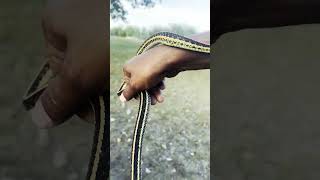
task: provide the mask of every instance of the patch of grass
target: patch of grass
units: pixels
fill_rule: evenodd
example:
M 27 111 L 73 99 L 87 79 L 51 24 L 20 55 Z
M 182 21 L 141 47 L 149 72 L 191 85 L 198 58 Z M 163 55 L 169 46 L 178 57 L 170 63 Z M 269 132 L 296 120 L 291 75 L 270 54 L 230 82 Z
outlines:
M 143 175 L 145 179 L 209 179 L 209 161 L 210 149 L 209 145 L 210 135 L 210 91 L 209 93 L 210 76 L 209 71 L 195 71 L 181 73 L 177 77 L 166 80 L 165 103 L 151 107 L 150 117 L 146 129 L 142 157 Z M 111 98 L 111 166 L 111 177 L 115 179 L 127 179 L 130 174 L 130 155 L 133 131 L 136 115 L 138 101 L 133 101 L 124 105 L 118 99 L 116 93 L 122 81 L 122 67 L 125 62 L 135 55 L 137 49 L 142 42 L 135 39 L 128 39 L 116 37 L 111 37 Z

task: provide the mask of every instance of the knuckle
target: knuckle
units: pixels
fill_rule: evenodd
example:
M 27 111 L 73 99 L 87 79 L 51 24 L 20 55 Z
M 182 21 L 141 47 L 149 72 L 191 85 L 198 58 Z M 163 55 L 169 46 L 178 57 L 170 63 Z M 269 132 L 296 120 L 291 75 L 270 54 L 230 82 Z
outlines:
M 123 65 L 123 72 L 127 73 L 131 70 L 128 69 L 130 69 L 130 65 L 127 63 Z
M 83 69 L 81 68 L 65 68 L 64 72 L 63 74 L 66 81 L 68 81 L 71 86 L 76 89 L 81 90 L 86 87 L 87 79 L 88 78 L 85 78 Z

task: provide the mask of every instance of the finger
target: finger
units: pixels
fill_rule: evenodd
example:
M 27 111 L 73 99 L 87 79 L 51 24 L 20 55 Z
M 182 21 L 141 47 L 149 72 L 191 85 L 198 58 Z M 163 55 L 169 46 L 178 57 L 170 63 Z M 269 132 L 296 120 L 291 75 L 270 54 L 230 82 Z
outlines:
M 159 85 L 160 90 L 164 90 L 166 88 L 164 82 L 165 81 L 161 81 Z
M 44 109 L 43 105 L 42 105 L 41 101 L 38 101 L 35 106 L 31 111 L 32 120 L 35 124 L 37 127 L 42 128 L 49 128 L 54 126 L 54 124 L 52 120 Z
M 163 80 L 159 82 L 155 87 L 151 88 L 152 89 L 157 89 L 164 90 L 165 89 L 165 85 Z
M 140 91 L 135 87 L 133 87 L 129 82 L 126 87 L 120 96 L 120 100 L 123 102 L 125 102 L 130 100 Z
M 158 87 L 154 87 L 156 88 L 151 88 L 153 89 L 149 90 L 149 92 L 152 98 L 153 96 L 154 98 L 157 103 L 160 103 L 164 100 L 161 100 L 161 98 L 164 98 L 162 97 L 158 97 L 161 96 L 161 92 L 159 88 Z M 160 101 L 158 100 L 160 99 Z
M 58 74 L 55 78 L 50 81 L 48 87 L 43 93 L 40 98 L 43 107 L 52 121 L 52 127 L 56 125 L 60 124 L 70 118 L 76 111 L 77 106 L 80 101 L 81 97 L 76 91 L 76 87 L 75 89 L 72 85 L 68 85 L 68 81 L 70 84 L 72 81 L 64 79 L 62 74 Z
M 91 96 L 99 94 L 107 89 L 107 85 L 109 85 L 106 74 L 108 74 L 108 62 L 100 53 L 89 48 L 82 48 L 78 46 L 74 46 L 70 45 L 70 50 L 66 54 L 66 59 L 60 71 L 49 83 L 47 88 L 40 97 L 43 107 L 52 121 L 54 126 L 62 123 L 75 114 L 80 106 L 85 103 L 86 99 Z M 89 61 L 94 59 L 93 65 L 88 65 Z M 80 60 L 76 63 L 75 59 Z M 96 56 L 100 56 L 100 59 Z M 105 49 L 105 54 L 107 54 Z
M 153 96 L 156 98 L 157 102 L 162 103 L 164 100 L 163 95 L 162 97 L 160 89 L 155 89 L 153 92 Z
M 138 94 L 134 96 L 134 99 L 139 100 L 140 96 L 139 94 Z
M 156 105 L 157 103 L 156 97 L 152 95 L 151 96 L 151 105 Z

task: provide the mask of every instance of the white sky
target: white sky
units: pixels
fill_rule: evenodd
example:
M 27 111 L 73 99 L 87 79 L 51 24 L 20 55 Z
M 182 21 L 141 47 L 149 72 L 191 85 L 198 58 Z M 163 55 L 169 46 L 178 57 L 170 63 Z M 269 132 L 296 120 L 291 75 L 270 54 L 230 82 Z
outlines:
M 166 26 L 173 23 L 176 24 L 186 24 L 195 27 L 197 31 L 205 31 L 210 30 L 210 0 L 162 0 L 162 2 L 157 4 L 152 8 L 141 8 L 135 9 L 131 8 L 125 0 L 121 0 L 128 11 L 127 19 L 128 23 L 126 24 L 122 22 L 116 22 L 111 19 L 110 26 L 112 27 L 120 25 L 133 25 L 141 27 Z

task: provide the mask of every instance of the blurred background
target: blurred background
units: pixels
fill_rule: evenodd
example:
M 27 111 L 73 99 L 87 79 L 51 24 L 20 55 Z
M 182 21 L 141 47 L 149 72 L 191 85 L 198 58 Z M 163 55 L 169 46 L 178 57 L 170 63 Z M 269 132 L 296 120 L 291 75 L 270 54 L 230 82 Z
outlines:
M 214 94 L 212 100 L 214 111 L 214 121 L 212 134 L 214 138 L 213 150 L 214 156 L 211 166 L 217 180 L 301 180 L 305 179 L 312 180 L 320 179 L 319 163 L 320 159 L 320 123 L 319 119 L 320 115 L 320 85 L 319 80 L 320 74 L 319 33 L 320 29 L 319 25 L 302 25 L 296 26 L 269 29 L 247 30 L 227 34 L 220 38 L 214 46 L 214 70 L 211 74 Z
M 41 27 L 41 14 L 44 1 L 40 0 L 29 1 L 3 0 L 0 4 L 0 70 L 1 74 L 0 79 L 0 176 L 0 180 L 52 180 L 63 179 L 70 180 L 85 179 L 91 148 L 94 126 L 80 120 L 76 117 L 60 126 L 47 130 L 40 130 L 32 123 L 30 114 L 25 111 L 21 103 L 22 98 L 30 82 L 32 81 L 44 60 L 44 43 Z M 173 80 L 167 81 L 166 103 L 152 108 L 150 120 L 146 130 L 143 160 L 143 172 L 146 179 L 160 179 L 172 177 L 178 179 L 208 179 L 209 175 L 209 71 L 199 71 L 198 72 L 184 73 Z M 159 30 L 168 30 L 187 35 L 209 29 L 209 16 L 204 19 L 205 25 L 193 25 L 193 20 L 189 22 L 173 21 L 164 18 L 171 10 L 167 12 L 168 6 L 173 7 L 177 10 L 180 4 L 186 4 L 182 1 L 121 1 L 111 0 L 111 18 L 114 23 L 111 40 L 112 51 L 111 60 L 111 72 L 113 77 L 111 81 L 111 122 L 112 128 L 111 147 L 111 171 L 112 179 L 127 179 L 130 169 L 129 160 L 132 132 L 136 110 L 136 101 L 124 106 L 115 97 L 115 92 L 121 82 L 122 63 L 132 57 L 144 38 Z M 157 14 L 156 23 L 159 19 L 170 22 L 166 24 L 158 23 L 159 27 L 153 24 L 146 26 L 133 26 L 136 24 L 143 25 L 130 19 L 131 13 L 136 12 L 155 11 L 160 8 L 162 15 Z M 202 7 L 203 2 L 193 1 L 189 4 Z M 205 11 L 209 14 L 209 1 L 204 1 L 207 5 Z M 186 9 L 190 9 L 190 5 L 186 5 Z M 122 29 L 117 32 L 116 28 Z
M 27 1 L 11 0 L 4 0 L 0 2 L 0 73 L 0 116 L 0 180 L 53 180 L 62 179 L 71 180 L 84 179 L 87 169 L 91 147 L 94 126 L 79 120 L 76 118 L 58 127 L 48 130 L 40 130 L 33 125 L 30 114 L 25 111 L 21 102 L 23 95 L 29 84 L 35 76 L 44 60 L 44 41 L 42 36 L 41 23 L 41 12 L 44 4 L 42 0 Z
M 165 102 L 151 107 L 149 120 L 145 131 L 142 154 L 142 173 L 144 179 L 209 179 L 210 175 L 210 143 L 210 70 L 204 70 L 202 71 L 185 72 L 180 74 L 176 77 L 165 81 L 167 89 L 164 92 Z M 168 31 L 173 32 L 187 36 L 196 33 L 210 30 L 210 0 L 191 0 L 187 2 L 182 0 L 163 0 L 161 1 L 152 1 L 155 3 L 144 7 L 134 8 L 130 5 L 130 1 L 121 1 L 126 10 L 125 19 L 115 17 L 111 19 L 111 88 L 110 93 L 111 130 L 111 179 L 130 179 L 130 157 L 132 138 L 135 121 L 138 108 L 138 101 L 134 101 L 124 104 L 120 103 L 116 93 L 122 82 L 122 67 L 124 63 L 134 56 L 137 50 L 146 38 L 155 33 L 161 31 Z

